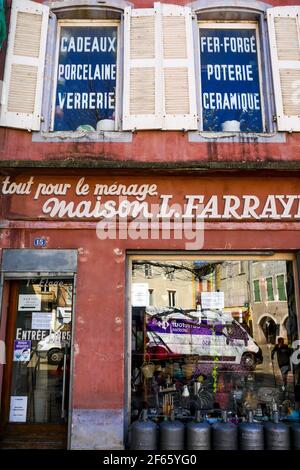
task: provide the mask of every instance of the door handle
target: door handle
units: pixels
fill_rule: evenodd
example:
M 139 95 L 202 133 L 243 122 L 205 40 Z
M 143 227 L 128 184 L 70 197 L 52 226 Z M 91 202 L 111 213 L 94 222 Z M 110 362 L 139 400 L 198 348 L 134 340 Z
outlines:
M 66 384 L 66 370 L 67 352 L 67 344 L 65 344 L 64 349 L 63 369 L 63 375 L 62 394 L 61 415 L 61 418 L 64 419 L 65 417 L 65 402 Z

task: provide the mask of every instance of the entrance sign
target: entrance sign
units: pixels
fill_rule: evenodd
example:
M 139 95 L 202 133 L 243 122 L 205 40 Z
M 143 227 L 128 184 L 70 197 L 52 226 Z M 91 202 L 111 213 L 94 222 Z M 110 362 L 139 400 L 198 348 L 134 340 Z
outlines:
M 76 26 L 61 26 L 60 33 L 55 110 L 54 131 L 74 131 L 78 129 L 82 129 L 91 131 L 101 129 L 101 121 L 106 120 L 115 121 L 115 103 L 117 64 L 117 26 Z
M 201 88 L 203 117 L 203 131 L 223 132 L 230 131 L 237 132 L 263 132 L 261 95 L 260 90 L 258 48 L 256 33 L 256 29 L 245 26 L 238 28 L 230 28 L 228 24 L 223 27 L 214 28 L 200 27 Z

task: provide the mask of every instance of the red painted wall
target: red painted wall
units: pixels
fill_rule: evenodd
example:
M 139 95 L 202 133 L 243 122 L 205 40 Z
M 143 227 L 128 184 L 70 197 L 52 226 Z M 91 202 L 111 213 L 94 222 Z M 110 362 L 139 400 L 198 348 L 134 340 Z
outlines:
M 193 162 L 222 162 L 227 161 L 240 162 L 247 161 L 251 162 L 272 161 L 300 161 L 300 133 L 287 134 L 286 143 L 250 143 L 241 139 L 239 143 L 206 142 L 202 143 L 189 143 L 187 134 L 182 132 L 142 131 L 134 133 L 132 143 L 105 143 L 101 142 L 93 143 L 33 143 L 31 132 L 0 128 L 0 160 L 44 160 L 89 159 L 116 161 L 152 162 L 182 162 L 186 163 Z M 287 1 L 271 0 L 269 5 L 300 5 L 299 0 Z M 137 7 L 153 7 L 153 0 L 138 0 L 131 2 Z M 0 71 L 4 58 L 4 49 L 0 54 Z M 186 1 L 175 1 L 165 3 L 185 4 L 190 3 Z

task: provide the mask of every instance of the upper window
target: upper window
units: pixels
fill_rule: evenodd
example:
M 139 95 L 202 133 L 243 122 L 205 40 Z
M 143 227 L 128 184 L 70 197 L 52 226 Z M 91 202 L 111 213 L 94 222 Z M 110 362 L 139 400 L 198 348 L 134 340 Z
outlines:
M 281 301 L 286 301 L 287 296 L 286 295 L 285 278 L 284 274 L 282 274 L 276 276 L 277 289 L 278 295 L 278 300 Z
M 55 86 L 53 126 L 53 131 L 71 131 L 80 130 L 93 131 L 106 129 L 115 130 L 117 73 L 118 24 L 111 22 L 92 22 L 88 21 L 82 22 L 73 21 L 68 23 L 64 22 L 59 23 L 56 86 Z
M 274 301 L 275 299 L 274 295 L 273 282 L 273 277 L 270 277 L 266 278 L 267 296 L 267 300 L 270 301 Z
M 300 6 L 289 6 L 266 9 L 266 3 L 252 0 L 197 2 L 193 4 L 194 10 L 188 7 L 155 2 L 153 8 L 132 8 L 123 0 L 93 1 L 95 0 L 48 2 L 52 9 L 46 4 L 28 0 L 12 0 L 11 16 L 1 100 L 0 126 L 33 130 L 71 132 L 86 131 L 154 129 L 169 130 L 199 130 L 211 133 L 226 132 L 258 133 L 280 131 L 300 131 L 300 19 Z M 118 33 L 119 29 L 124 31 L 124 41 Z M 122 59 L 118 51 L 125 51 Z
M 254 302 L 261 302 L 260 282 L 259 280 L 258 280 L 254 280 L 253 282 L 254 298 Z
M 200 41 L 201 89 L 202 126 L 204 131 L 219 132 L 250 132 L 259 133 L 264 130 L 260 64 L 259 45 L 257 30 L 257 24 L 249 23 L 217 23 L 201 22 L 199 27 Z
M 91 0 L 82 5 L 70 4 L 70 1 L 51 2 L 51 12 L 47 5 L 28 0 L 13 0 L 12 5 L 2 100 L 0 125 L 33 130 L 73 132 L 78 131 L 111 131 L 120 129 L 118 100 L 120 99 L 119 86 L 119 56 L 118 49 L 120 45 L 119 32 L 125 2 L 119 1 L 120 8 L 115 6 L 109 8 L 109 2 L 100 2 L 104 5 L 97 5 Z

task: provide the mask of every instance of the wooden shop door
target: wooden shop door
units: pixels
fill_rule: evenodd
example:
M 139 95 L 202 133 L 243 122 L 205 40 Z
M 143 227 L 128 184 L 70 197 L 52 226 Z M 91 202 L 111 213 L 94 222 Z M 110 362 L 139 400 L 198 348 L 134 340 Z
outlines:
M 69 397 L 71 328 L 73 297 L 73 281 L 64 279 L 37 279 L 10 282 L 10 298 L 7 322 L 6 347 L 6 362 L 4 369 L 1 410 L 0 448 L 30 448 L 39 449 L 43 448 L 54 449 L 67 448 L 67 440 Z

